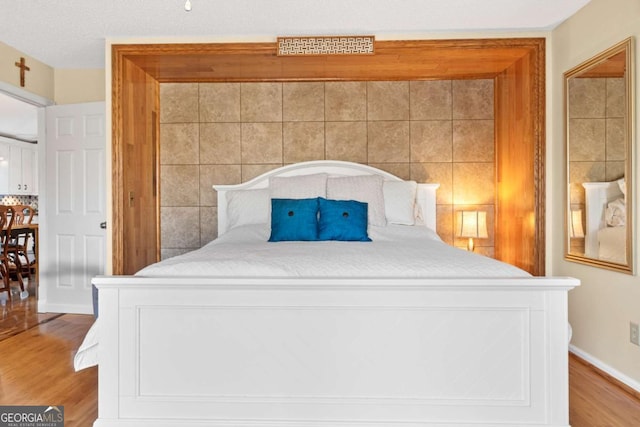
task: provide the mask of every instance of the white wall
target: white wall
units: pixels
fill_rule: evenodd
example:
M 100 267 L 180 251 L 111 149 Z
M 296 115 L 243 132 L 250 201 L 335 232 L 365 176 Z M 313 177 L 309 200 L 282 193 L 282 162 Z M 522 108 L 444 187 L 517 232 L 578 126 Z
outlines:
M 550 106 L 548 119 L 550 134 L 547 141 L 548 207 L 550 221 L 547 233 L 547 253 L 551 254 L 547 271 L 553 275 L 564 275 L 579 278 L 582 282 L 581 286 L 571 291 L 569 298 L 569 319 L 573 329 L 572 345 L 581 353 L 603 368 L 635 388 L 640 387 L 640 347 L 633 345 L 629 342 L 629 321 L 640 323 L 640 277 L 564 261 L 563 217 L 565 205 L 563 91 L 563 73 L 611 46 L 629 37 L 634 36 L 635 76 L 640 69 L 637 47 L 640 36 L 640 3 L 636 0 L 592 0 L 585 7 L 553 31 L 547 56 L 551 71 L 547 82 Z M 640 195 L 638 178 L 636 173 L 633 194 L 636 204 L 636 217 Z M 637 129 L 640 94 L 637 90 L 634 97 L 636 108 L 633 120 Z M 640 164 L 637 147 L 637 138 L 633 137 L 635 168 Z M 634 259 L 638 267 L 639 252 L 636 244 Z M 638 221 L 635 225 L 635 235 L 637 240 Z

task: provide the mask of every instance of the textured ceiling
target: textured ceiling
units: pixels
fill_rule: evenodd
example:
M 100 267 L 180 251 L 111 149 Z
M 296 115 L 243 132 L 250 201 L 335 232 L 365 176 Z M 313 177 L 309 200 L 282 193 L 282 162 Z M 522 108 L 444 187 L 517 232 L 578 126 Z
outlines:
M 105 39 L 127 37 L 183 37 L 244 40 L 263 40 L 288 35 L 325 35 L 370 34 L 380 37 L 445 32 L 486 31 L 530 31 L 551 29 L 583 7 L 590 0 L 225 0 L 191 0 L 192 9 L 189 13 L 184 10 L 184 0 L 0 0 L 0 41 L 21 51 L 55 68 L 104 68 Z

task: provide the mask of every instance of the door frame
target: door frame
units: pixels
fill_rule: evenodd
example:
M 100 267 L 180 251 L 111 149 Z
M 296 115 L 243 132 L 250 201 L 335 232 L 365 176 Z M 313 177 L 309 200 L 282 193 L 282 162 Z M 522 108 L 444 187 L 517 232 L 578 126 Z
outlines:
M 0 82 L 0 92 L 24 102 L 31 104 L 38 107 L 38 135 L 37 152 L 39 165 L 45 160 L 46 141 L 46 119 L 45 108 L 55 104 L 53 100 L 30 92 L 23 89 L 4 82 Z M 46 180 L 45 174 L 38 170 L 38 244 L 40 249 L 44 241 L 46 245 L 47 237 L 46 210 L 44 203 L 46 200 L 46 191 L 44 187 Z M 36 283 L 37 312 L 46 312 L 47 291 L 46 287 L 41 287 L 39 283 Z

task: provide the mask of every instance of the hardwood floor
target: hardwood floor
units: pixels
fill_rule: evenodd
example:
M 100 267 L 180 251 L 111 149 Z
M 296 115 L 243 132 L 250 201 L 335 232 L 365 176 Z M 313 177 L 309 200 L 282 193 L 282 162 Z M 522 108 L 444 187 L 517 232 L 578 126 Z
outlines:
M 35 286 L 26 286 L 30 294 L 29 298 L 22 301 L 16 291 L 12 300 L 0 305 L 0 341 L 12 336 L 39 324 L 60 316 L 60 314 L 52 313 L 38 313 Z
M 570 392 L 570 422 L 572 427 L 627 427 L 640 426 L 640 399 L 639 399 L 605 378 L 606 374 L 574 355 L 570 354 L 569 372 Z
M 73 366 L 73 357 L 87 331 L 93 322 L 93 316 L 68 314 L 55 316 L 40 316 L 41 323 L 37 324 L 34 320 L 16 320 L 19 307 L 27 308 L 22 312 L 30 316 L 38 316 L 31 308 L 32 301 L 20 303 L 18 307 L 11 307 L 10 315 L 0 320 L 0 405 L 41 405 L 64 406 L 65 416 L 65 427 L 91 427 L 97 416 L 97 396 L 98 372 L 96 366 L 75 373 Z M 7 333 L 2 326 L 8 323 L 11 333 Z
M 86 315 L 40 315 L 36 313 L 31 301 L 15 303 L 10 315 L 0 319 L 0 405 L 63 405 L 65 409 L 65 427 L 91 427 L 97 416 L 97 368 L 93 367 L 79 372 L 73 371 L 73 357 L 83 338 L 93 321 L 93 317 Z M 570 422 L 572 427 L 625 427 L 640 426 L 640 399 L 607 380 L 602 372 L 572 354 L 569 358 L 570 404 Z M 24 317 L 34 317 L 20 320 L 18 314 L 20 306 Z M 10 333 L 3 329 L 9 324 Z

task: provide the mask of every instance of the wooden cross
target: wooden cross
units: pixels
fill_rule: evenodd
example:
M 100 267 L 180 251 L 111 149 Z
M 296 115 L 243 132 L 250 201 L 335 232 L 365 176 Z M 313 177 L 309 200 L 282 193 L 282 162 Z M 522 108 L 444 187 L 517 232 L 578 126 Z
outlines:
M 19 62 L 15 62 L 15 66 L 20 68 L 20 86 L 23 87 L 25 86 L 25 71 L 30 71 L 30 68 L 26 65 L 24 57 L 20 57 L 20 61 Z

